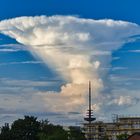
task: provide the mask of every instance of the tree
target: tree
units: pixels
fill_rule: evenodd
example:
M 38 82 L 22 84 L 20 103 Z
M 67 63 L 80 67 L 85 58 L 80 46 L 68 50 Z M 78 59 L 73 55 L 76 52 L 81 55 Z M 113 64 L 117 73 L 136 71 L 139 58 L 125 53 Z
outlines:
M 58 126 L 54 126 L 54 130 L 52 136 L 50 136 L 49 135 L 48 140 L 68 140 L 68 133 L 61 127 L 63 126 L 56 125 Z
M 103 139 L 104 140 L 109 140 L 108 136 L 106 134 Z
M 127 137 L 128 139 L 128 134 L 126 132 L 125 134 L 121 134 L 117 136 L 117 140 L 126 140 Z
M 2 126 L 0 136 L 0 140 L 11 140 L 11 134 L 9 126 L 8 122 L 7 124 L 6 122 L 4 126 Z
M 40 133 L 38 134 L 39 138 L 39 140 L 68 140 L 68 135 L 66 131 L 62 128 L 62 126 L 50 124 L 48 121 L 49 120 L 44 120 L 46 121 L 42 121 L 40 125 L 40 129 L 41 129 Z
M 25 116 L 24 119 L 19 119 L 14 122 L 11 127 L 11 131 L 13 140 L 38 140 L 37 135 L 37 134 L 39 130 L 40 123 L 38 122 L 36 117 L 30 116 Z
M 69 127 L 70 128 L 69 137 L 70 140 L 85 140 L 84 132 L 83 134 L 81 130 L 79 127 L 71 127 L 73 126 Z
M 85 140 L 84 134 L 81 131 L 81 130 L 74 127 L 70 127 L 70 129 L 69 133 L 63 129 L 63 127 L 59 125 L 54 125 L 48 122 L 50 121 L 46 120 L 42 121 L 37 121 L 37 118 L 32 116 L 26 116 L 22 119 L 19 119 L 13 122 L 10 129 L 9 124 L 5 124 L 1 129 L 0 136 L 0 140 L 69 140 Z
M 37 135 L 39 140 L 49 140 L 47 138 L 49 137 L 43 132 L 39 132 L 38 135 Z

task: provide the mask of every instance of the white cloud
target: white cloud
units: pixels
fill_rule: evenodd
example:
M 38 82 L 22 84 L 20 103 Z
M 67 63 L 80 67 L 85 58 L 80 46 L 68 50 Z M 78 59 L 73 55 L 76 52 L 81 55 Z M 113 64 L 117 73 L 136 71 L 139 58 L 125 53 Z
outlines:
M 0 49 L 0 52 L 16 52 L 20 50 L 12 49 Z
M 18 62 L 12 62 L 4 63 L 0 63 L 0 66 L 12 65 L 25 64 L 42 64 L 44 62 L 38 61 L 22 61 Z
M 120 76 L 110 75 L 109 77 L 112 82 L 116 82 L 120 83 L 121 81 L 124 82 L 137 81 L 139 81 L 140 79 L 137 75 L 137 77 L 135 76 L 136 77 L 128 76 Z
M 39 92 L 39 90 L 43 91 L 47 88 L 49 88 L 59 84 L 59 81 L 56 79 L 52 80 L 51 78 L 51 80 L 47 79 L 47 81 L 37 80 L 24 80 L 14 79 L 4 78 L 0 78 L 0 94 L 11 95 L 9 94 L 14 95 L 21 96 L 26 95 L 26 96 L 31 93 L 35 95 Z
M 140 50 L 129 50 L 129 52 L 140 53 Z
M 97 102 L 98 109 L 103 106 L 104 100 L 107 101 L 112 98 L 101 94 L 104 89 L 105 82 L 107 82 L 103 80 L 106 79 L 109 69 L 104 69 L 104 71 L 100 71 L 104 68 L 110 68 L 110 62 L 113 60 L 111 55 L 113 51 L 118 49 L 127 42 L 129 37 L 136 35 L 140 33 L 140 28 L 137 24 L 123 21 L 117 21 L 109 19 L 97 20 L 89 19 L 85 19 L 69 16 L 54 16 L 50 17 L 42 16 L 38 16 L 34 17 L 22 17 L 6 20 L 0 22 L 0 32 L 11 37 L 15 39 L 20 43 L 26 46 L 35 56 L 39 57 L 48 65 L 54 70 L 61 75 L 61 76 L 67 83 L 61 87 L 60 93 L 53 92 L 41 93 L 43 92 L 37 93 L 42 96 L 46 103 L 46 107 L 56 111 L 56 110 L 61 111 L 73 111 L 83 109 L 81 108 L 85 109 L 86 101 L 86 97 L 88 86 L 87 84 L 90 79 L 92 83 L 93 101 Z M 118 99 L 118 96 L 116 100 L 120 103 L 124 98 Z
M 113 71 L 122 70 L 120 71 L 128 69 L 127 67 L 112 67 L 112 71 Z
M 131 105 L 130 106 L 133 104 L 136 104 L 136 102 L 135 98 L 133 98 L 129 96 L 120 96 L 120 97 L 113 99 L 109 104 L 113 105 L 112 104 L 118 105 L 121 106 L 125 107 L 124 106 L 124 105 L 127 106 Z
M 0 52 L 15 52 L 23 50 L 21 51 L 26 50 L 27 50 L 24 45 L 18 44 L 1 44 L 0 47 Z

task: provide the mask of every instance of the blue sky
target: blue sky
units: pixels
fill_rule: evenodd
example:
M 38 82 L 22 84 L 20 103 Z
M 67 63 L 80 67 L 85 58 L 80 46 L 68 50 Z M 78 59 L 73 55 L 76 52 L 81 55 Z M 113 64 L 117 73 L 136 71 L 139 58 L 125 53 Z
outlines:
M 29 0 L 31 1 L 26 0 L 22 1 L 14 0 L 13 1 L 7 0 L 6 0 L 1 1 L 0 16 L 0 20 L 4 19 L 9 18 L 20 16 L 28 16 L 43 15 L 41 14 L 47 15 L 53 15 L 57 14 L 62 15 L 78 15 L 82 17 L 89 18 L 100 19 L 105 18 L 118 19 L 125 20 L 138 23 L 140 22 L 139 7 L 139 0 L 122 0 L 124 1 L 118 0 L 113 1 L 111 0 L 90 0 L 86 1 L 82 0 L 73 0 L 69 1 L 63 0 L 58 1 L 56 0 L 43 0 L 37 1 Z
M 2 122 L 14 120 L 16 118 L 21 117 L 26 114 L 30 114 L 39 116 L 41 118 L 50 118 L 51 121 L 63 124 L 63 119 L 69 123 L 76 122 L 78 118 L 80 113 L 81 120 L 82 122 L 82 113 L 80 112 L 69 111 L 68 114 L 62 113 L 56 113 L 55 111 L 47 110 L 48 108 L 44 105 L 43 100 L 39 95 L 43 92 L 53 91 L 58 92 L 61 90 L 61 85 L 67 83 L 67 79 L 62 78 L 62 76 L 56 70 L 56 68 L 46 64 L 41 58 L 36 57 L 34 53 L 27 50 L 24 44 L 16 41 L 7 36 L 0 34 L 0 97 L 4 101 L 0 103 L 0 118 Z M 87 0 L 89 1 L 81 0 L 38 0 L 21 0 L 23 1 L 15 0 L 2 0 L 0 3 L 0 21 L 17 17 L 28 16 L 37 16 L 44 15 L 48 16 L 59 15 L 69 15 L 78 17 L 86 19 L 106 19 L 121 20 L 131 22 L 140 25 L 140 17 L 139 10 L 140 0 L 114 0 L 116 1 L 108 0 Z M 140 68 L 140 47 L 139 33 L 136 40 L 134 36 L 135 41 L 131 41 L 126 43 L 121 47 L 117 50 L 112 53 L 112 58 L 108 72 L 107 76 L 106 74 L 107 79 L 110 79 L 110 83 L 107 83 L 107 94 L 112 93 L 116 95 L 117 94 L 121 97 L 123 94 L 128 104 L 129 102 L 129 96 L 135 99 L 134 104 L 132 100 L 133 105 L 127 104 L 125 110 L 121 107 L 111 111 L 109 115 L 111 116 L 111 113 L 116 113 L 120 114 L 124 113 L 129 114 L 139 114 L 138 105 L 139 107 L 140 76 L 139 72 Z M 39 94 L 32 94 L 35 92 L 40 93 Z M 98 112 L 96 116 L 99 116 Z M 68 117 L 70 113 L 72 115 Z

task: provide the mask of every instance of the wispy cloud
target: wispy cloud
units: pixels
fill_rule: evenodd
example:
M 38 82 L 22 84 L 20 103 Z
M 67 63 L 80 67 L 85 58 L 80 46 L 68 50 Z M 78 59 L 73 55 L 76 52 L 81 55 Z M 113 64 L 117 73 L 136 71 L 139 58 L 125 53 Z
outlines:
M 0 47 L 0 52 L 12 52 L 23 51 L 27 51 L 26 47 L 24 45 L 20 44 L 1 44 Z
M 33 92 L 38 92 L 39 88 L 43 87 L 47 88 L 45 87 L 50 87 L 58 84 L 59 81 L 55 80 L 50 79 L 52 80 L 47 79 L 47 81 L 31 80 L 22 80 L 2 78 L 0 80 L 0 94 L 4 93 L 7 94 L 5 93 L 9 94 L 10 92 L 14 94 L 19 94 L 19 90 L 21 94 Z
M 124 81 L 122 82 L 126 81 L 124 82 L 129 81 L 139 81 L 140 79 L 140 77 L 136 77 L 122 76 L 110 75 L 109 77 L 111 81 L 119 81 L 117 82 Z
M 22 61 L 18 62 L 12 62 L 4 63 L 0 63 L 0 66 L 13 65 L 27 64 L 43 64 L 45 62 L 41 61 Z
M 17 86 L 15 87 L 20 86 L 24 86 L 25 87 L 30 86 L 28 87 L 42 86 L 52 85 L 58 82 L 54 80 L 43 81 L 39 81 L 27 80 L 21 80 L 11 79 L 3 78 L 1 79 L 0 80 L 1 84 L 3 84 L 7 86 L 11 85 L 12 86 Z
M 16 52 L 20 50 L 14 49 L 0 49 L 0 52 Z
M 112 61 L 113 60 L 119 60 L 121 58 L 119 57 L 113 57 Z
M 129 52 L 138 53 L 140 53 L 140 50 L 129 50 Z
M 112 71 L 125 70 L 129 68 L 126 67 L 115 67 L 111 68 Z

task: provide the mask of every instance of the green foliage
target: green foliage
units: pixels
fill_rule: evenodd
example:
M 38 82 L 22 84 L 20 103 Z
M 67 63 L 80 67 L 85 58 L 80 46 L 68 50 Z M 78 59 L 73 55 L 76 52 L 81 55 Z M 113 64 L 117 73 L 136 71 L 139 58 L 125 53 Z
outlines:
M 37 118 L 32 116 L 26 116 L 22 119 L 19 119 L 13 122 L 10 129 L 9 124 L 5 124 L 5 125 L 1 127 L 0 136 L 0 140 L 85 140 L 85 138 L 83 134 L 80 129 L 76 129 L 75 127 L 70 127 L 70 131 L 68 132 L 63 129 L 62 126 L 58 125 L 56 125 L 50 124 L 48 120 L 41 121 L 37 121 Z
M 48 140 L 48 138 L 47 134 L 46 134 L 42 132 L 40 132 L 40 134 L 39 132 L 37 136 L 39 140 Z
M 46 119 L 45 121 L 42 121 L 40 127 L 41 125 L 40 129 L 41 127 L 41 132 L 43 133 L 39 134 L 39 138 L 40 136 L 39 140 L 60 140 L 58 139 L 63 140 L 67 140 L 68 139 L 68 135 L 66 131 L 62 128 L 62 126 L 57 125 L 57 126 L 50 124 L 49 123 Z
M 15 121 L 12 125 L 11 130 L 12 135 L 14 140 L 37 140 L 37 134 L 39 130 L 39 127 L 40 123 L 38 122 L 36 117 L 30 116 L 32 117 L 28 116 L 24 116 L 26 117 L 23 119 L 19 119 Z
M 124 133 L 126 134 L 121 134 L 117 136 L 117 140 L 126 140 L 127 137 L 128 139 L 128 134 Z
M 85 136 L 84 135 L 81 131 L 80 128 L 76 127 L 78 128 L 74 127 L 70 127 L 69 138 L 71 140 L 85 140 Z
M 103 140 L 109 140 L 108 136 L 106 136 L 108 135 L 104 136 Z
M 11 140 L 11 135 L 10 131 L 9 124 L 6 123 L 3 127 L 2 125 L 0 136 L 0 140 Z

